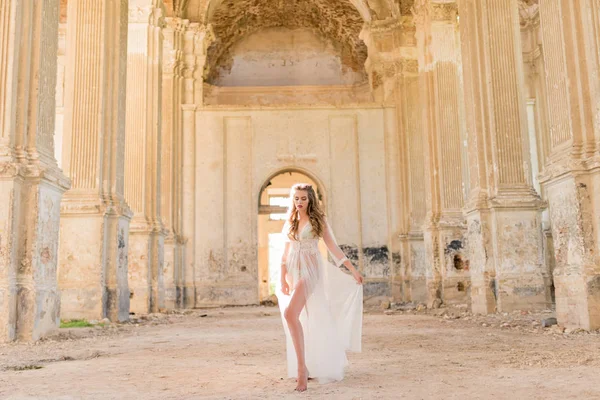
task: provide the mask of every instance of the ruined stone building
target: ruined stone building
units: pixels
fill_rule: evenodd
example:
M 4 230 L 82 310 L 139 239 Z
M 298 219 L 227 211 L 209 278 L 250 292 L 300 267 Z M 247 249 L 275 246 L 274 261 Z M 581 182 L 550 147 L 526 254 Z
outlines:
M 365 297 L 390 296 L 397 301 L 423 302 L 433 307 L 443 303 L 467 303 L 478 313 L 556 307 L 558 322 L 568 327 L 600 329 L 600 0 L 0 0 L 0 341 L 39 338 L 56 328 L 60 318 L 127 320 L 129 314 L 205 306 L 257 304 L 269 295 L 270 235 L 281 230 L 287 188 L 297 180 L 314 183 L 338 241 L 366 277 Z

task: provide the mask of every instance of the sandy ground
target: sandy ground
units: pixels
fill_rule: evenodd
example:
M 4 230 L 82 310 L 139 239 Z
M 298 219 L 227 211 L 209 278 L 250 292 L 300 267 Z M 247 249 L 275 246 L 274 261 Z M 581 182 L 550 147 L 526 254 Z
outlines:
M 284 340 L 278 309 L 273 307 L 244 307 L 192 311 L 185 314 L 154 315 L 135 323 L 92 328 L 62 329 L 58 335 L 37 343 L 0 345 L 0 399 L 50 398 L 55 399 L 183 399 L 191 398 L 236 399 L 289 398 L 322 399 L 600 399 L 600 334 L 581 332 L 562 333 L 557 327 L 541 329 L 539 320 L 550 315 L 521 313 L 487 316 L 473 316 L 460 309 L 444 309 L 421 312 L 389 310 L 371 310 L 364 317 L 363 353 L 349 355 L 350 363 L 344 381 L 325 385 L 310 382 L 308 393 L 293 393 L 294 382 L 286 378 Z

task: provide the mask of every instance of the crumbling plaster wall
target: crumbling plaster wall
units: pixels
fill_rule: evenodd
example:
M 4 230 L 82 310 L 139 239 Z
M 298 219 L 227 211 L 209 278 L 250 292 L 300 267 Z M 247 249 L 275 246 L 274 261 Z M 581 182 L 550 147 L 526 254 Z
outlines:
M 356 71 L 346 66 L 339 51 L 330 43 L 309 29 L 303 28 L 292 29 L 284 28 L 267 28 L 244 38 L 231 47 L 232 62 L 230 67 L 219 66 L 214 83 L 217 86 L 281 86 L 304 85 L 333 85 L 354 84 L 366 81 L 365 71 Z

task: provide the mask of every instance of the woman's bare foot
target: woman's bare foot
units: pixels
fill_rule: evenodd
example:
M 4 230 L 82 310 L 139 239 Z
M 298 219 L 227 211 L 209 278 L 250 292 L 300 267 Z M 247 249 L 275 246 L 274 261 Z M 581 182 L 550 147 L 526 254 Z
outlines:
M 302 392 L 307 390 L 308 380 L 308 370 L 304 369 L 306 370 L 302 373 L 298 373 L 297 385 L 295 389 L 297 391 Z
M 306 372 L 308 381 L 314 380 L 314 378 L 310 376 L 310 374 L 307 368 Z M 296 378 L 295 381 L 298 382 L 298 378 Z

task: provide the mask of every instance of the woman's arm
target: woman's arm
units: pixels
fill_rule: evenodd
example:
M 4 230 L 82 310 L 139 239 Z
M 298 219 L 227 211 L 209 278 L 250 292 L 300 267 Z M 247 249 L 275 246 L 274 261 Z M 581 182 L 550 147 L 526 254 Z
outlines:
M 342 250 L 340 249 L 335 240 L 333 234 L 329 225 L 326 220 L 323 235 L 323 239 L 328 249 L 331 253 L 335 259 L 338 267 L 344 265 L 352 274 L 357 282 L 362 284 L 363 280 L 362 276 L 356 269 L 348 259 Z

